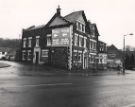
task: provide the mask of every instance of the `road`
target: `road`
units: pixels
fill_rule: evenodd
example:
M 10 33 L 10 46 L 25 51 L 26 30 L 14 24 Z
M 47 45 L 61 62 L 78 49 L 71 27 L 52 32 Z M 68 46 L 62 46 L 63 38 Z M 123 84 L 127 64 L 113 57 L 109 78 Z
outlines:
M 18 63 L 5 61 L 4 63 L 10 64 L 12 66 L 4 68 L 0 68 L 0 107 L 135 107 L 135 72 L 133 71 L 125 71 L 128 73 L 125 75 L 117 75 L 116 71 L 112 76 L 112 74 L 108 75 L 99 75 L 95 76 L 89 75 L 90 76 L 78 75 L 53 75 L 53 73 L 48 76 L 49 75 L 43 75 L 45 76 L 39 75 L 21 75 L 25 72 L 31 72 L 31 70 L 35 70 L 36 72 L 43 69 L 37 69 L 36 67 L 32 68 L 32 67 L 26 64 L 27 65 L 20 64 Z

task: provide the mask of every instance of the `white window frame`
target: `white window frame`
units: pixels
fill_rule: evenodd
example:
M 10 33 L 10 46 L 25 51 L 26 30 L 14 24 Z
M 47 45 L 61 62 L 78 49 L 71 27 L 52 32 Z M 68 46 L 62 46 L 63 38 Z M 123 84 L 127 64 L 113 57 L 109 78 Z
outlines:
M 32 37 L 29 37 L 28 40 L 28 47 L 32 47 Z
M 79 35 L 79 47 L 82 47 L 83 36 Z M 81 41 L 80 42 L 80 40 L 81 40 Z
M 30 57 L 32 55 L 32 51 L 30 50 L 28 50 L 28 54 L 27 58 L 29 61 L 33 59 Z
M 75 33 L 74 38 L 74 46 L 78 46 L 78 34 Z
M 25 61 L 26 60 L 24 56 L 25 56 L 26 52 L 24 49 L 22 52 L 22 60 Z
M 86 42 L 87 38 L 85 36 L 84 38 L 84 48 L 86 48 Z
M 44 49 L 43 51 L 42 49 L 42 55 L 40 56 L 44 57 L 48 57 L 48 54 L 49 50 L 48 49 Z M 43 52 L 47 53 L 47 55 L 43 55 Z
M 23 38 L 23 48 L 26 48 L 26 38 Z
M 36 36 L 36 47 L 39 47 L 39 44 L 40 36 Z
M 52 42 L 51 44 L 51 34 L 47 34 L 47 46 L 51 46 Z

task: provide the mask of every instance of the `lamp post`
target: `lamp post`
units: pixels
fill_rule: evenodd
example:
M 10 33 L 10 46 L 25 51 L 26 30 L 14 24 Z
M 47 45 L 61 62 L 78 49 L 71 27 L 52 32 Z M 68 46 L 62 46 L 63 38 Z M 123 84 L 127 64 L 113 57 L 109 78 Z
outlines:
M 126 52 L 125 47 L 125 37 L 130 35 L 134 35 L 131 33 L 129 34 L 123 35 L 123 74 L 125 74 L 125 50 Z

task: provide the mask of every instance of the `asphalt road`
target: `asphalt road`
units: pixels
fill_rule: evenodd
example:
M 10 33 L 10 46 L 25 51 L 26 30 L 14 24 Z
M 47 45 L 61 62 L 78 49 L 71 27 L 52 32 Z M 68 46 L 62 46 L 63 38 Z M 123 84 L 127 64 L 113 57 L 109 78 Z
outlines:
M 0 107 L 135 107 L 135 72 L 133 71 L 125 71 L 128 73 L 125 75 L 117 75 L 117 73 L 110 73 L 110 75 L 87 76 L 81 75 L 54 75 L 56 76 L 50 74 L 49 76 L 45 75 L 44 76 L 40 75 L 21 75 L 25 72 L 31 72 L 31 70 L 35 70 L 37 72 L 42 69 L 32 68 L 28 65 L 25 65 L 13 62 L 6 62 L 8 61 L 4 62 L 11 65 L 12 66 L 4 68 L 0 68 Z

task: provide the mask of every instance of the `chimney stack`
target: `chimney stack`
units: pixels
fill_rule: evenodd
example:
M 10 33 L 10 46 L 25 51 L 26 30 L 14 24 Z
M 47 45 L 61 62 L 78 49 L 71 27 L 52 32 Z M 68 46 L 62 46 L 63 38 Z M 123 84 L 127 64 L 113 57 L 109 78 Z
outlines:
M 60 17 L 61 13 L 61 9 L 59 5 L 58 6 L 57 11 L 57 15 L 59 15 Z

